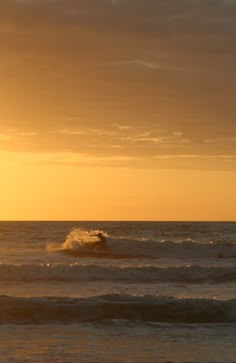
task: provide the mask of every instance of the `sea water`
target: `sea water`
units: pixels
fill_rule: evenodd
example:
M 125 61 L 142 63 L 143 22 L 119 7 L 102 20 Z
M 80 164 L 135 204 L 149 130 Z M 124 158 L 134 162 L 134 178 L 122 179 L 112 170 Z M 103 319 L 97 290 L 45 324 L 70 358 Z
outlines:
M 236 362 L 236 223 L 146 222 L 0 222 L 0 362 L 189 362 Z M 99 232 L 107 236 L 107 246 L 105 251 L 93 249 L 90 244 L 94 238 L 90 236 Z

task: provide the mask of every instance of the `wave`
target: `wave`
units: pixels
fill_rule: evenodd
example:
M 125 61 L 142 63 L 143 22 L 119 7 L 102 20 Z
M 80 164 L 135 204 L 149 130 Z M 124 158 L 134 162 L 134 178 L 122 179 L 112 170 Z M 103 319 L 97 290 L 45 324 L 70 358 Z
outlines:
M 155 259 L 160 258 L 236 258 L 236 244 L 232 243 L 217 242 L 215 243 L 211 241 L 205 243 L 194 241 L 190 239 L 178 242 L 175 242 L 170 240 L 158 241 L 139 239 L 114 238 L 109 236 L 105 232 L 96 230 L 87 231 L 82 229 L 75 229 L 70 232 L 62 246 L 47 246 L 48 251 L 53 252 L 59 252 L 69 256 L 80 257 L 89 257 L 115 259 L 144 258 L 151 258 Z M 98 234 L 96 233 L 101 233 L 107 238 L 106 247 L 99 250 L 94 247 L 94 243 L 98 239 L 92 235 Z
M 81 322 L 92 322 L 116 319 L 123 319 L 131 321 L 151 322 L 188 323 L 236 323 L 236 300 L 221 301 L 210 299 L 194 299 L 186 298 L 178 299 L 173 297 L 159 296 L 140 296 L 116 294 L 108 294 L 99 297 L 81 298 L 46 297 L 40 298 L 23 298 L 4 296 L 0 296 L 0 324 L 34 324 L 60 322 L 66 323 Z
M 215 266 L 207 267 L 196 265 L 174 267 L 160 267 L 144 265 L 145 266 L 102 266 L 93 264 L 89 265 L 70 264 L 40 265 L 31 264 L 27 265 L 22 265 L 0 264 L 0 281 L 22 281 L 26 282 L 43 281 L 63 281 L 72 282 L 95 281 L 113 281 L 136 282 L 153 282 L 157 281 L 166 282 L 193 283 L 200 283 L 205 282 L 218 283 L 230 281 L 236 281 L 236 266 L 226 267 L 221 267 Z

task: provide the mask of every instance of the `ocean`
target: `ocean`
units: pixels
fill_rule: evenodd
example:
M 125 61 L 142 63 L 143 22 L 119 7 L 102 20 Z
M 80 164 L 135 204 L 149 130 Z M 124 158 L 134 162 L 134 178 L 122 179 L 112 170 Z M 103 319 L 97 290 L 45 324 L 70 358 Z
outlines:
M 176 363 L 189 362 L 236 362 L 236 223 L 180 222 L 0 222 L 0 362 L 41 362 L 101 362 L 105 363 L 170 362 Z M 91 247 L 91 241 L 96 237 L 89 237 L 99 232 L 107 236 L 107 244 L 106 251 Z

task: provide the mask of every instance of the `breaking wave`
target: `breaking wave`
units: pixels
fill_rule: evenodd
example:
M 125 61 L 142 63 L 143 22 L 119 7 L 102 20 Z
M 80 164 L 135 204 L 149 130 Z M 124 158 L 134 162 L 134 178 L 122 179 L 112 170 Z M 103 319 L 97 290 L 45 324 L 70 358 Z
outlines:
M 75 229 L 70 232 L 62 246 L 47 246 L 48 251 L 53 252 L 59 252 L 68 255 L 78 257 L 91 257 L 116 259 L 143 258 L 210 258 L 236 258 L 236 244 L 233 243 L 217 242 L 210 241 L 206 243 L 194 241 L 190 239 L 178 242 L 167 240 L 157 241 L 141 239 L 137 240 L 133 239 L 119 238 L 113 238 L 107 235 L 105 232 L 96 230 L 87 231 L 82 229 Z M 98 238 L 93 236 L 101 232 L 107 239 L 106 248 L 99 250 L 93 247 Z
M 173 297 L 157 296 L 140 296 L 116 294 L 108 294 L 99 297 L 81 298 L 61 298 L 57 297 L 29 298 L 23 298 L 4 296 L 0 296 L 0 324 L 33 324 L 61 322 L 65 323 L 82 322 L 92 322 L 116 319 L 125 319 L 130 321 L 188 323 L 236 323 L 236 300 L 221 301 L 210 299 L 196 299 L 184 298 L 178 299 Z
M 41 281 L 57 281 L 72 282 L 95 281 L 113 281 L 136 282 L 152 282 L 159 281 L 163 282 L 196 283 L 206 282 L 219 283 L 229 281 L 236 281 L 236 266 L 226 267 L 215 266 L 207 267 L 197 265 L 165 267 L 160 267 L 144 265 L 138 266 L 114 266 L 110 265 L 103 266 L 92 264 L 83 265 L 75 264 L 67 264 L 23 265 L 16 265 L 0 264 L 0 281 L 22 281 L 26 282 Z

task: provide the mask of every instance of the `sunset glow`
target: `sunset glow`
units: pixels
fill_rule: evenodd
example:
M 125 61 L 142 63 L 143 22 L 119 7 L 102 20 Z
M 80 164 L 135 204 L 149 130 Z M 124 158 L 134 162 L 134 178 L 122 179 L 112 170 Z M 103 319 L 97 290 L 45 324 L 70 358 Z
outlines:
M 236 25 L 234 21 L 236 6 L 234 2 L 178 1 L 178 6 L 171 6 L 172 1 L 106 1 L 64 0 L 26 1 L 2 0 L 0 6 L 0 81 L 0 157 L 1 173 L 0 196 L 1 205 L 0 220 L 236 220 L 236 197 L 233 189 L 236 184 L 235 61 Z

